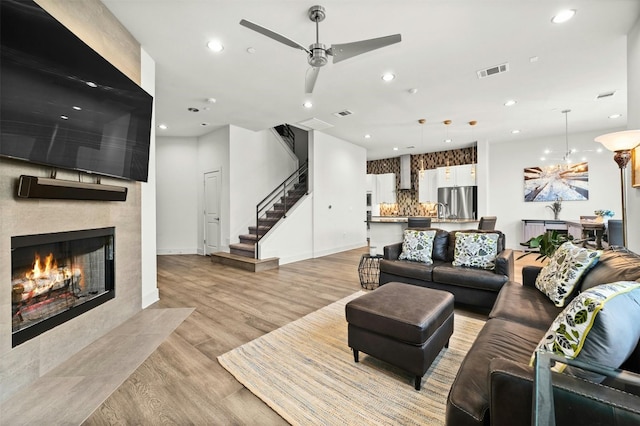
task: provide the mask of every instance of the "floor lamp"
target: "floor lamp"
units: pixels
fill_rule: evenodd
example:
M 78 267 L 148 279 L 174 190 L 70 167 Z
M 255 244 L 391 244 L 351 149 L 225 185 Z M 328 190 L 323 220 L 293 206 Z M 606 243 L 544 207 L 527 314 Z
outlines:
M 631 150 L 640 144 L 640 130 L 628 130 L 602 135 L 595 138 L 595 141 L 603 144 L 606 149 L 615 152 L 614 161 L 618 164 L 620 171 L 622 209 L 622 219 L 623 245 L 627 247 L 626 205 L 626 182 L 624 170 L 631 157 Z

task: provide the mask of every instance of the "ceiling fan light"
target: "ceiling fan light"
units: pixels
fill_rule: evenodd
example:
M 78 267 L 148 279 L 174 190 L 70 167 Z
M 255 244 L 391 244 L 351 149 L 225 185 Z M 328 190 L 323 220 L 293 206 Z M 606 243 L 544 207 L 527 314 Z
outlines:
M 218 53 L 223 51 L 224 47 L 222 43 L 218 40 L 212 40 L 207 43 L 207 47 L 214 52 Z
M 558 12 L 551 20 L 551 22 L 557 24 L 566 22 L 572 18 L 576 14 L 576 10 L 574 9 L 568 9 Z
M 386 73 L 381 76 L 382 80 L 386 82 L 389 82 L 395 79 L 396 76 L 392 73 Z

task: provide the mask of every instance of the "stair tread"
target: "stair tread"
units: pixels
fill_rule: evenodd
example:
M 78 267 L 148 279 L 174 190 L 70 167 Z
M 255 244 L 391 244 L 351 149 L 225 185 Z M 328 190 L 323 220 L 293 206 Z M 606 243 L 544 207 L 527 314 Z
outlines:
M 229 245 L 230 248 L 234 248 L 244 250 L 251 251 L 255 250 L 255 244 L 241 243 L 233 243 Z

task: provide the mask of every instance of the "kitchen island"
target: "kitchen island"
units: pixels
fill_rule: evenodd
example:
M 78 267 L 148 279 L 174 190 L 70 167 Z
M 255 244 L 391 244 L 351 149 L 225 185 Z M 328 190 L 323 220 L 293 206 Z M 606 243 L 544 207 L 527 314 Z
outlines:
M 408 227 L 408 217 L 394 216 L 373 216 L 370 221 L 370 250 L 372 254 L 383 254 L 383 250 L 384 246 L 396 243 L 403 241 L 403 231 Z M 438 228 L 448 231 L 477 229 L 479 220 L 475 219 L 439 219 L 435 217 L 431 219 L 431 227 Z

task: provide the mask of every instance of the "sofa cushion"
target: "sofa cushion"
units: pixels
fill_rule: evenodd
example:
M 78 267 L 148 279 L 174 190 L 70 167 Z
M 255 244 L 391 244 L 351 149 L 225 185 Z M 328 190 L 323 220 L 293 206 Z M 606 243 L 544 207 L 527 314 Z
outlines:
M 434 260 L 447 261 L 451 261 L 448 258 L 449 232 L 441 229 L 434 229 L 436 233 L 433 243 L 432 258 Z
M 567 358 L 589 363 L 596 363 L 617 369 L 633 352 L 640 338 L 640 283 L 631 281 L 622 281 L 594 287 L 577 295 L 553 322 L 535 350 L 547 350 Z M 567 370 L 574 375 L 588 379 L 601 381 L 602 377 L 570 367 L 563 363 L 556 363 L 552 370 L 560 372 Z M 531 357 L 531 366 L 534 361 L 535 353 Z
M 489 318 L 499 318 L 516 322 L 525 325 L 541 329 L 546 331 L 551 323 L 563 309 L 554 305 L 544 294 L 534 287 L 525 286 L 514 281 L 510 281 L 503 286 L 489 315 Z
M 513 322 L 495 318 L 488 320 L 477 337 L 462 363 L 449 393 L 446 418 L 448 424 L 471 424 L 463 421 L 471 416 L 480 424 L 488 424 L 486 417 L 489 406 L 490 360 L 497 358 L 502 358 L 521 363 L 526 365 L 529 361 L 531 353 L 543 335 L 544 331 Z
M 488 270 L 466 267 L 455 267 L 448 264 L 435 264 L 433 270 L 433 281 L 439 283 L 496 292 L 500 291 L 501 287 L 508 281 L 508 277 Z
M 577 246 L 568 241 L 563 244 L 558 248 L 550 259 L 548 264 L 543 267 L 536 279 L 535 286 L 541 291 L 548 296 L 551 301 L 558 307 L 564 307 L 569 300 L 575 290 L 577 289 L 581 279 L 585 274 L 598 260 L 602 252 L 599 250 L 592 250 Z
M 447 256 L 446 261 L 452 262 L 454 258 L 455 250 L 455 245 L 456 235 L 459 233 L 496 233 L 499 235 L 497 249 L 497 253 L 501 253 L 506 247 L 505 242 L 505 238 L 504 234 L 500 231 L 496 230 L 486 230 L 470 229 L 468 230 L 463 230 L 453 231 L 449 233 L 448 238 L 449 239 L 448 243 Z
M 466 266 L 487 269 L 495 269 L 495 261 L 497 253 L 497 242 L 499 237 L 497 233 L 468 233 L 458 232 L 456 234 L 453 266 Z
M 432 257 L 433 242 L 436 232 L 435 230 L 426 230 L 406 229 L 404 232 L 402 251 L 398 259 L 420 262 L 428 264 L 433 264 Z
M 406 277 L 426 281 L 433 281 L 432 271 L 435 266 L 441 263 L 437 261 L 433 264 L 422 263 L 400 260 L 391 260 L 381 259 L 379 267 L 381 272 L 383 272 L 400 277 Z
M 640 255 L 621 247 L 617 247 L 604 250 L 598 262 L 585 276 L 581 284 L 581 292 L 597 285 L 619 281 L 636 281 L 640 279 Z

